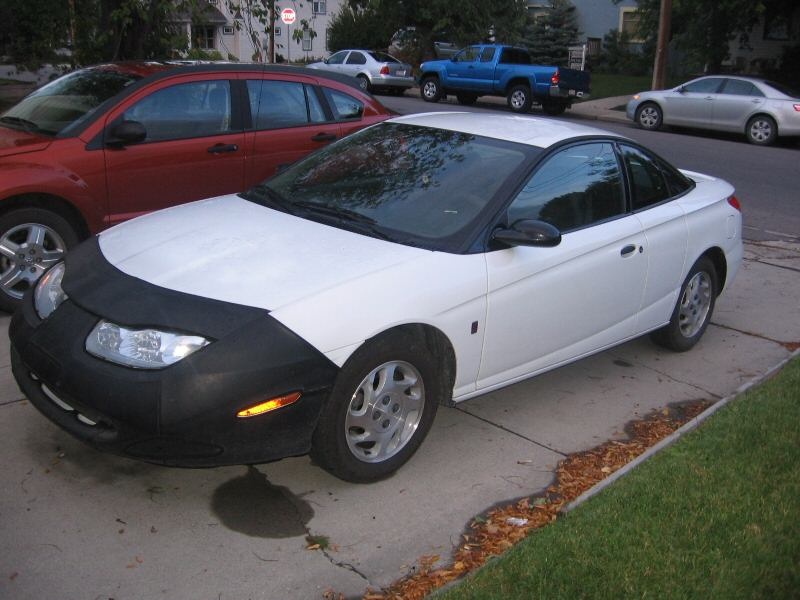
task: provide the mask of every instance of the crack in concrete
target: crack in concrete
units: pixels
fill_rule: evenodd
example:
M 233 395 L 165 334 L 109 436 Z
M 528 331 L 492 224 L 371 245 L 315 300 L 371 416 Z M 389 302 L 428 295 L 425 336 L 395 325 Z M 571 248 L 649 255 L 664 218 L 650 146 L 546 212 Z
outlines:
M 25 401 L 28 398 L 23 397 L 18 399 L 8 401 L 0 402 L 0 407 L 9 405 Z
M 664 377 L 674 382 L 689 386 L 715 399 L 719 399 L 723 396 L 721 396 L 689 381 L 685 381 L 649 365 L 637 361 L 633 361 L 635 365 L 644 368 Z M 611 356 L 615 356 L 612 352 Z
M 512 430 L 502 425 L 493 422 L 485 418 L 470 412 L 460 406 L 456 406 L 455 409 L 485 423 L 524 440 L 528 442 L 565 457 L 567 456 L 567 454 L 556 449 Z
M 738 329 L 734 327 L 712 322 L 710 324 L 724 329 L 760 339 L 782 346 L 791 352 L 795 350 L 800 344 L 800 342 L 795 341 L 795 342 L 782 341 L 771 338 L 765 335 L 749 331 Z

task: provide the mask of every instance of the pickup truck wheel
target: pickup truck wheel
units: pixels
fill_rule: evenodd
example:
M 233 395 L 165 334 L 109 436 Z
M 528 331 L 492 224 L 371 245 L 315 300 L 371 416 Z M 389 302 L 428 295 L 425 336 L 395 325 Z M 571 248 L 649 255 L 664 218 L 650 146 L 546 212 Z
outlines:
M 77 233 L 67 220 L 53 212 L 38 208 L 23 208 L 10 211 L 0 218 L 0 309 L 11 312 L 20 304 L 24 293 L 33 286 L 46 269 L 62 259 L 67 250 L 78 243 L 79 238 Z
M 509 107 L 513 112 L 522 113 L 527 113 L 530 109 L 532 101 L 531 90 L 527 85 L 520 84 L 512 87 L 509 91 L 507 97 L 507 103 Z
M 550 116 L 560 116 L 565 112 L 567 108 L 567 104 L 562 102 L 544 102 L 542 105 L 542 109 L 544 113 Z
M 458 102 L 463 105 L 473 105 L 477 100 L 478 96 L 474 94 L 468 94 L 462 93 L 456 95 Z
M 660 107 L 653 103 L 644 103 L 636 111 L 635 118 L 635 122 L 643 128 L 649 130 L 657 130 L 661 127 L 663 120 L 663 116 Z
M 434 76 L 424 77 L 421 83 L 420 91 L 422 99 L 428 102 L 438 102 L 442 96 L 442 89 L 438 78 Z

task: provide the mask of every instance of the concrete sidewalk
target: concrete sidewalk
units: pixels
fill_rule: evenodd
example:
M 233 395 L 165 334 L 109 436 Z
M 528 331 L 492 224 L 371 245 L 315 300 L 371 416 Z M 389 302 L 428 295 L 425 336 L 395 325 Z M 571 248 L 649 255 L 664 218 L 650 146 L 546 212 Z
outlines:
M 538 492 L 551 482 L 556 464 L 565 455 L 623 435 L 624 423 L 671 403 L 701 398 L 718 400 L 786 358 L 800 340 L 800 245 L 747 243 L 744 265 L 731 289 L 724 291 L 705 337 L 693 351 L 681 355 L 663 351 L 644 338 L 439 413 L 429 437 L 413 460 L 391 479 L 372 485 L 351 485 L 333 478 L 303 457 L 260 466 L 191 470 L 164 468 L 97 453 L 56 428 L 25 401 L 11 378 L 7 342 L 0 342 L 0 452 L 4 466 L 0 508 L 0 599 L 131 599 L 314 599 L 330 588 L 358 598 L 368 586 L 381 587 L 406 574 L 421 555 L 448 556 L 470 519 L 496 503 Z M 323 536 L 331 543 L 327 550 L 306 550 L 308 535 Z M 2 317 L 0 324 L 4 331 L 10 319 Z

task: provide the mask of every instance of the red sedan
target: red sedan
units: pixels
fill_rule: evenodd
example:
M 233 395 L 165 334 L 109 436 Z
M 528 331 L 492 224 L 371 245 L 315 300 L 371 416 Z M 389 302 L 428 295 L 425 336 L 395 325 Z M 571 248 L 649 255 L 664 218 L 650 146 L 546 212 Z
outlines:
M 202 198 L 243 191 L 331 141 L 391 116 L 385 107 L 360 88 L 352 77 L 291 67 L 224 64 L 186 65 L 157 62 L 139 62 L 98 65 L 70 73 L 39 89 L 0 116 L 0 309 L 12 310 L 44 270 L 81 239 L 143 213 Z

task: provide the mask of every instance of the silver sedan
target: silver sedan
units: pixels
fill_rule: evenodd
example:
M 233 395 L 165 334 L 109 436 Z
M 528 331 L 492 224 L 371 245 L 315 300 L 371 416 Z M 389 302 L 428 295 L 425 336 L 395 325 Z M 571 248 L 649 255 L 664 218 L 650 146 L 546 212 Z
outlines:
M 644 129 L 657 130 L 663 125 L 672 125 L 740 133 L 744 133 L 750 143 L 761 145 L 773 144 L 779 136 L 800 136 L 800 94 L 784 85 L 763 79 L 739 76 L 706 76 L 688 82 L 672 89 L 644 92 L 634 95 L 627 105 L 627 116 Z
M 361 87 L 366 91 L 371 91 L 378 88 L 401 94 L 415 83 L 411 65 L 404 63 L 384 52 L 361 50 L 340 50 L 321 62 L 309 64 L 309 68 L 328 70 L 353 76 L 357 78 Z

